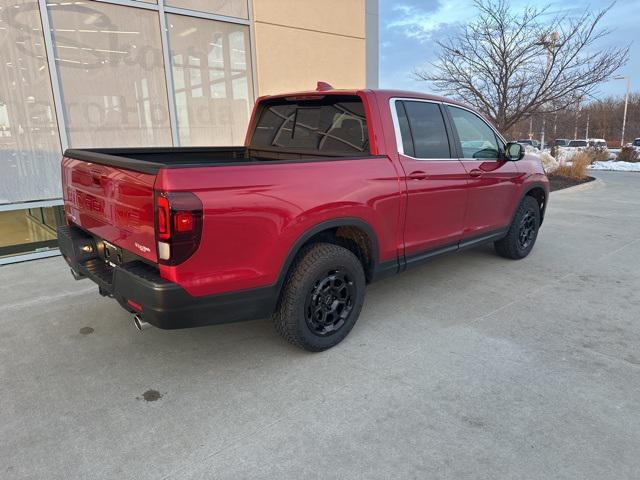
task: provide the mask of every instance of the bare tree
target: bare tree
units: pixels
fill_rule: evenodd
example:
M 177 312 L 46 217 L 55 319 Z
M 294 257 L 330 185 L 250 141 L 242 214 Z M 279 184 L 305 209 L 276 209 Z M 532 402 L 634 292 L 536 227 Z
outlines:
M 413 73 L 419 79 L 431 82 L 438 91 L 472 105 L 484 113 L 502 130 L 507 130 L 526 116 L 536 113 L 560 111 L 576 104 L 577 100 L 593 93 L 599 84 L 611 78 L 628 60 L 629 46 L 597 49 L 597 43 L 611 31 L 600 27 L 600 22 L 613 5 L 595 13 L 585 13 L 577 18 L 571 18 L 564 14 L 552 14 L 549 7 L 538 8 L 530 6 L 519 12 L 514 12 L 505 0 L 476 0 L 475 5 L 479 12 L 478 18 L 463 28 L 461 32 L 444 41 L 437 42 L 440 48 L 439 57 L 430 70 L 417 70 Z

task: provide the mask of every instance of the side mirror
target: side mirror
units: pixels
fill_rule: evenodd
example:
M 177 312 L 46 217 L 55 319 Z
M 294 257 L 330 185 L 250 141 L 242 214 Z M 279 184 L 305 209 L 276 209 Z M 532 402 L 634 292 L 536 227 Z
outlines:
M 506 145 L 505 152 L 505 159 L 512 161 L 517 161 L 523 158 L 525 153 L 525 148 L 519 143 L 511 142 Z

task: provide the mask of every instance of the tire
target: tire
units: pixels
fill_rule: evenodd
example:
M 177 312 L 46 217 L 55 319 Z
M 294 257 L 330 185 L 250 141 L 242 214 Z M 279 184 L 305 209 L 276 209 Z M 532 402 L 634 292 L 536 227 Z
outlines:
M 500 240 L 494 242 L 495 251 L 501 256 L 512 259 L 521 259 L 527 256 L 532 250 L 536 240 L 540 223 L 540 209 L 537 200 L 530 196 L 525 196 L 518 207 L 512 223 L 509 228 L 507 235 Z
M 277 308 L 273 318 L 276 331 L 287 341 L 307 351 L 318 352 L 333 347 L 344 339 L 356 323 L 363 305 L 366 282 L 363 267 L 359 260 L 351 251 L 338 245 L 327 243 L 316 243 L 304 248 L 298 255 L 286 278 Z

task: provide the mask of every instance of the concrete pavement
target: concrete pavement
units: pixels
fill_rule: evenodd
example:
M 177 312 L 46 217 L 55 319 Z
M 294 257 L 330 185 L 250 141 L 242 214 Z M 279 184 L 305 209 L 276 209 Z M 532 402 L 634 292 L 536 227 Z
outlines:
M 636 479 L 640 472 L 640 174 L 596 173 L 602 181 L 588 189 L 552 193 L 547 218 L 531 256 L 518 262 L 501 259 L 488 246 L 444 258 L 370 286 L 359 323 L 340 346 L 320 354 L 306 354 L 276 337 L 268 320 L 172 332 L 150 329 L 141 334 L 134 330 L 130 316 L 112 300 L 101 298 L 91 281 L 74 282 L 60 257 L 0 268 L 0 479 L 228 479 L 401 478 Z

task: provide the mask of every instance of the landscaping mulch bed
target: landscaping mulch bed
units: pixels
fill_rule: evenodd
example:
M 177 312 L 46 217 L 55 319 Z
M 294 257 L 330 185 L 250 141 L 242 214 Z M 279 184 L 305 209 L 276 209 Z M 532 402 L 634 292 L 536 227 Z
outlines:
M 596 178 L 588 176 L 583 179 L 578 179 L 557 175 L 548 176 L 550 184 L 550 188 L 551 192 L 593 181 Z

